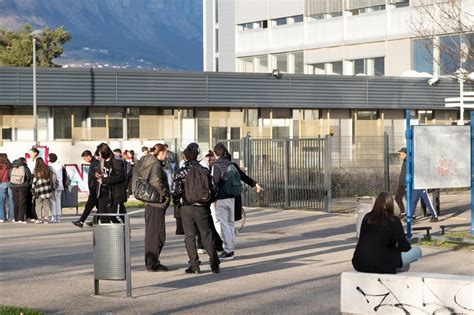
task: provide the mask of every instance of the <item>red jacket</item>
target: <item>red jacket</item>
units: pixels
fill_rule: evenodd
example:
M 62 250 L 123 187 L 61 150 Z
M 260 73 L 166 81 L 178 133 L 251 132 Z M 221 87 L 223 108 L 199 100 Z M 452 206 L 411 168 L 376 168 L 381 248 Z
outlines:
M 9 175 L 9 166 L 5 165 L 0 165 L 0 183 L 10 182 Z

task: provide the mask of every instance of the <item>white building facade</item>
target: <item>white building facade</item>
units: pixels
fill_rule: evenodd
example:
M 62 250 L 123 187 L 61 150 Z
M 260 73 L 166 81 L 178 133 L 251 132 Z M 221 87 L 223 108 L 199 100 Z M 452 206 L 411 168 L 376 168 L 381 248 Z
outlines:
M 284 73 L 307 74 L 390 76 L 400 76 L 409 70 L 439 75 L 448 74 L 449 66 L 443 67 L 442 63 L 448 63 L 450 59 L 442 55 L 450 53 L 439 49 L 435 43 L 446 43 L 459 41 L 457 34 L 445 34 L 440 30 L 440 35 L 430 39 L 423 39 L 414 31 L 418 23 L 430 23 L 419 16 L 420 6 L 428 4 L 429 0 L 230 0 L 204 0 L 204 71 L 269 72 L 276 68 Z M 474 0 L 463 0 L 459 2 L 465 12 L 474 12 Z M 468 36 L 468 40 L 474 42 L 474 37 Z M 427 40 L 432 42 L 427 50 Z

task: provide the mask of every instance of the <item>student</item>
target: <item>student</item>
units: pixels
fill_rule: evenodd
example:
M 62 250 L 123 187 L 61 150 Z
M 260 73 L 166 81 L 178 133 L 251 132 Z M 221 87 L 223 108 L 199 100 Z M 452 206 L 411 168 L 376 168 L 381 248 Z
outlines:
M 14 215 L 14 209 L 13 198 L 10 187 L 10 178 L 9 176 L 12 166 L 8 158 L 7 154 L 4 153 L 0 153 L 0 223 L 6 222 L 7 214 L 6 207 L 8 199 L 9 205 L 9 217 L 10 221 L 15 222 Z
M 98 207 L 97 188 L 97 180 L 95 175 L 100 173 L 100 165 L 99 158 L 96 154 L 95 158 L 89 150 L 85 150 L 81 155 L 82 159 L 89 164 L 88 178 L 88 182 L 89 194 L 84 210 L 79 220 L 75 221 L 72 221 L 72 224 L 82 229 L 87 218 L 92 211 L 94 207 Z
M 145 260 L 146 270 L 150 272 L 163 271 L 168 271 L 168 267 L 161 264 L 159 259 L 161 252 L 166 240 L 165 215 L 170 202 L 170 190 L 168 184 L 166 175 L 163 168 L 165 163 L 166 153 L 166 147 L 162 144 L 156 144 L 154 147 L 155 149 L 153 154 L 148 155 L 143 158 L 139 171 L 140 178 L 149 178 L 149 183 L 162 198 L 162 202 L 158 203 L 145 203 Z
M 412 212 L 414 213 L 418 202 L 421 199 L 422 202 L 424 202 L 425 206 L 429 211 L 431 216 L 430 221 L 433 222 L 438 222 L 439 220 L 438 216 L 428 195 L 426 189 L 415 189 L 412 191 L 411 200 L 411 204 L 410 202 Z
M 212 237 L 212 232 L 210 226 L 209 211 L 208 207 L 210 202 L 215 198 L 215 186 L 208 170 L 200 165 L 197 159 L 199 152 L 195 147 L 189 147 L 182 152 L 185 158 L 185 162 L 182 168 L 180 168 L 174 178 L 172 189 L 172 196 L 175 204 L 181 205 L 181 214 L 185 236 L 186 251 L 189 257 L 189 266 L 184 272 L 189 274 L 196 273 L 200 273 L 200 263 L 197 250 L 196 241 L 196 233 L 200 235 L 205 249 L 209 256 L 210 265 L 212 273 L 220 273 L 219 266 L 220 262 Z
M 235 235 L 235 195 L 230 195 L 225 188 L 226 183 L 229 179 L 227 175 L 230 162 L 228 158 L 225 156 L 227 149 L 222 143 L 218 143 L 213 150 L 216 156 L 216 160 L 212 168 L 212 176 L 218 189 L 217 200 L 211 206 L 211 212 L 216 230 L 223 242 L 223 253 L 218 257 L 222 260 L 229 260 L 234 259 Z
M 54 191 L 54 195 L 51 199 L 51 206 L 52 214 L 50 222 L 53 223 L 59 223 L 61 219 L 60 216 L 62 211 L 61 202 L 61 196 L 64 190 L 63 177 L 63 165 L 59 162 L 56 154 L 51 153 L 49 154 L 50 168 L 54 173 L 58 181 L 58 185 Z
M 42 158 L 38 157 L 36 160 L 36 165 L 34 169 L 32 186 L 33 194 L 35 202 L 35 207 L 38 218 L 34 223 L 41 223 L 48 224 L 47 218 L 49 215 L 51 210 L 50 203 L 51 203 L 50 199 L 54 198 L 53 189 L 54 189 L 53 184 L 54 180 L 52 170 L 47 166 Z
M 387 192 L 383 192 L 378 195 L 372 211 L 365 215 L 361 225 L 360 236 L 352 259 L 352 263 L 356 271 L 372 273 L 387 273 L 394 274 L 398 271 L 407 271 L 411 262 L 415 261 L 421 257 L 421 250 L 417 247 L 412 248 L 406 238 L 402 224 L 399 218 L 394 215 L 394 203 L 391 194 Z
M 14 213 L 15 223 L 26 224 L 25 218 L 25 214 L 27 206 L 27 199 L 29 188 L 32 182 L 32 175 L 29 169 L 26 164 L 26 159 L 22 157 L 13 162 L 9 177 L 14 200 Z
M 39 218 L 38 217 L 35 210 L 35 201 L 30 189 L 28 190 L 27 203 L 26 214 L 26 218 L 32 222 L 37 222 L 35 221 Z M 36 162 L 36 160 L 39 156 L 39 151 L 37 148 L 33 147 L 28 151 L 28 153 L 30 157 L 26 162 L 31 174 L 33 175 Z
M 117 159 L 109 146 L 105 143 L 101 143 L 97 148 L 98 153 L 100 157 L 100 172 L 95 174 L 98 185 L 98 213 L 107 214 L 105 213 L 117 214 L 115 217 L 111 216 L 101 216 L 100 222 L 105 223 L 123 223 L 123 216 L 119 215 L 126 212 L 124 204 L 127 200 L 126 191 L 126 180 L 125 167 L 123 162 L 121 159 Z

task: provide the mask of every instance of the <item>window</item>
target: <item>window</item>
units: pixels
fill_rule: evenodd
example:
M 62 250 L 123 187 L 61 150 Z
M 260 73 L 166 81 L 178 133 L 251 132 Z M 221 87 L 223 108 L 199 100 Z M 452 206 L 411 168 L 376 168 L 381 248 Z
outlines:
M 293 16 L 289 18 L 289 24 L 300 23 L 304 22 L 303 21 L 303 15 L 295 15 L 297 16 Z
M 219 0 L 214 0 L 214 14 L 215 22 L 217 25 L 218 21 L 218 4 Z
M 210 133 L 209 126 L 210 128 L 209 114 L 209 110 L 198 109 L 197 112 L 197 120 L 198 142 L 201 142 L 208 143 L 210 138 Z
M 240 58 L 239 61 L 239 72 L 254 72 L 253 57 L 249 57 L 245 58 Z
M 72 131 L 71 110 L 68 108 L 62 108 L 54 107 L 54 139 L 72 139 Z
M 278 54 L 274 55 L 274 56 L 276 60 L 276 68 L 282 72 L 288 73 L 288 54 L 284 53 L 282 54 Z
M 295 52 L 294 54 L 293 52 L 294 60 L 294 73 L 297 74 L 303 74 L 304 72 L 304 57 L 303 52 Z
M 328 14 L 327 14 L 326 18 L 331 18 L 338 17 L 342 16 L 342 12 L 340 11 L 338 12 L 332 12 Z
M 268 67 L 268 56 L 266 55 L 262 55 L 260 56 L 256 56 L 256 72 L 264 73 L 269 72 Z
M 313 69 L 313 74 L 325 74 L 325 63 L 317 63 L 319 64 L 315 64 L 311 65 Z
M 258 109 L 244 109 L 244 125 L 247 127 L 258 127 L 258 122 L 259 116 Z
M 320 111 L 317 109 L 305 109 L 303 112 L 303 120 L 316 120 L 320 119 Z
M 138 108 L 127 108 L 126 112 L 127 114 L 127 138 L 129 139 L 140 138 L 140 122 L 139 124 L 140 109 Z
M 91 108 L 91 127 L 94 128 L 105 128 L 106 126 L 106 112 L 105 108 Z
M 215 45 L 214 49 L 215 47 L 215 52 L 218 53 L 219 51 L 219 29 L 215 29 Z
M 316 15 L 311 15 L 310 18 L 316 20 L 321 20 L 325 19 L 325 14 L 314 14 Z
M 194 110 L 192 109 L 181 109 L 181 117 L 184 119 L 190 119 L 194 118 L 195 114 L 194 116 Z
M 327 74 L 334 75 L 342 75 L 342 70 L 343 68 L 342 61 L 338 61 L 336 62 L 332 62 L 327 64 L 327 70 L 326 68 Z
M 431 39 L 417 39 L 412 41 L 412 53 L 413 63 L 412 68 L 419 72 L 426 72 L 432 75 L 433 71 L 433 45 Z
M 395 8 L 400 8 L 409 6 L 409 0 L 407 0 L 400 2 L 396 2 L 394 5 Z
M 238 30 L 241 31 L 251 30 L 260 29 L 266 29 L 268 26 L 268 21 L 266 20 L 261 20 L 263 21 L 259 21 L 244 23 L 238 25 Z
M 418 110 L 418 116 L 419 122 L 423 124 L 423 123 L 427 123 L 432 120 L 434 119 L 434 114 L 432 110 Z
M 444 36 L 440 37 L 440 71 L 442 75 L 446 75 L 454 73 L 458 69 L 460 65 L 460 35 L 453 35 L 451 36 Z
M 374 120 L 378 119 L 378 111 L 357 111 L 357 120 Z
M 109 138 L 116 139 L 122 139 L 123 137 L 123 112 L 122 108 L 109 108 L 108 113 L 109 136 Z
M 215 59 L 215 72 L 219 72 L 219 59 L 217 56 Z
M 376 57 L 378 58 L 374 58 L 374 75 L 377 76 L 384 76 L 385 72 L 384 61 L 384 57 Z
M 354 75 L 363 74 L 365 74 L 365 66 L 364 59 L 355 59 L 353 65 L 354 63 Z
M 287 23 L 287 18 L 285 17 L 281 18 L 275 19 L 272 20 L 272 26 L 277 26 L 286 25 Z
M 74 128 L 86 128 L 87 126 L 87 108 L 74 108 L 72 112 L 73 112 L 74 118 Z

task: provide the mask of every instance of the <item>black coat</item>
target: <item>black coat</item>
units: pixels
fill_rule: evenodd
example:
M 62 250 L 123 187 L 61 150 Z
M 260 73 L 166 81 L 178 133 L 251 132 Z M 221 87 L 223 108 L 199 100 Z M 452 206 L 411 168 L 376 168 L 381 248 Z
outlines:
M 398 217 L 392 216 L 386 225 L 382 225 L 368 224 L 368 214 L 364 217 L 361 227 L 359 240 L 352 259 L 352 263 L 356 271 L 374 273 L 384 273 L 395 274 L 397 268 L 402 266 L 401 256 L 401 252 L 405 252 L 412 249 L 406 238 L 401 221 Z
M 119 160 L 112 157 L 110 161 L 111 165 L 108 176 L 102 179 L 102 185 L 108 185 L 108 190 L 109 206 L 114 206 L 125 203 L 127 200 L 126 187 L 127 189 L 126 173 L 125 166 L 123 160 Z
M 139 177 L 146 177 L 149 173 L 149 183 L 154 189 L 165 201 L 162 203 L 150 203 L 151 206 L 157 207 L 164 208 L 168 207 L 170 200 L 170 189 L 168 183 L 166 174 L 164 171 L 164 162 L 160 161 L 153 155 L 146 155 L 143 159 L 139 167 Z
M 242 219 L 242 199 L 241 195 L 233 197 L 235 198 L 234 213 L 235 211 L 234 220 L 238 221 Z M 239 165 L 233 162 L 232 162 L 239 172 L 241 180 L 252 188 L 256 186 L 257 182 L 251 178 L 240 169 Z
M 97 180 L 95 176 L 96 173 L 101 171 L 100 168 L 100 162 L 94 157 L 90 163 L 89 167 L 88 178 L 88 183 L 89 193 L 92 194 L 96 194 L 97 186 Z
M 402 165 L 401 171 L 399 177 L 398 186 L 406 186 L 406 175 L 407 171 L 406 168 L 407 162 L 406 164 L 406 159 L 404 159 Z

